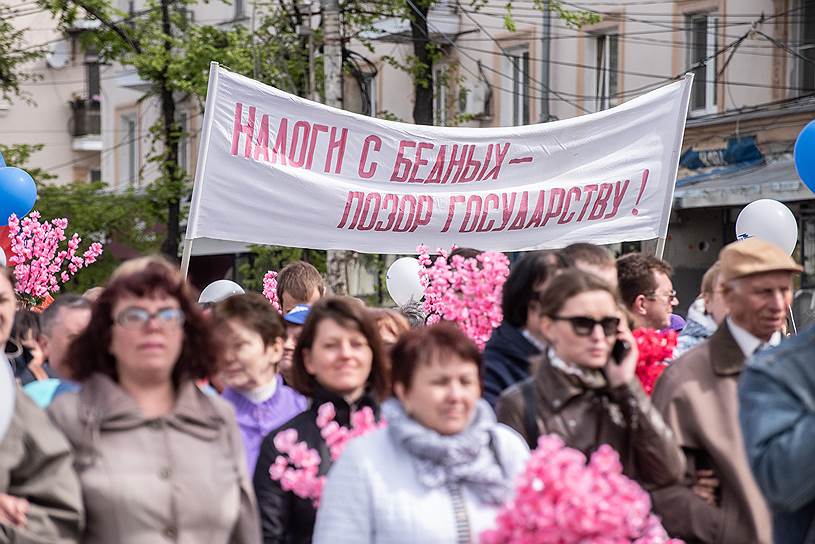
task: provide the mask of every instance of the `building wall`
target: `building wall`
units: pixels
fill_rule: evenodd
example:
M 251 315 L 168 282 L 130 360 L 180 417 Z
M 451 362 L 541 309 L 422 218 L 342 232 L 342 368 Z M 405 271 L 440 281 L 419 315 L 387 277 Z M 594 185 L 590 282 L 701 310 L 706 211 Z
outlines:
M 596 41 L 603 34 L 618 33 L 618 86 L 619 94 L 613 102 L 624 101 L 679 76 L 690 67 L 688 26 L 690 16 L 708 11 L 719 18 L 719 26 L 715 33 L 714 51 L 733 43 L 756 23 L 756 29 L 775 37 L 789 38 L 788 26 L 781 17 L 758 23 L 762 13 L 769 17 L 790 9 L 791 3 L 776 0 L 696 0 L 688 2 L 641 4 L 619 0 L 603 3 L 603 21 L 577 30 L 554 16 L 551 23 L 550 106 L 553 115 L 560 119 L 598 110 L 595 91 Z M 498 126 L 506 123 L 506 115 L 502 116 L 512 93 L 512 75 L 505 55 L 522 46 L 528 47 L 530 55 L 529 89 L 530 103 L 530 122 L 537 122 L 540 114 L 541 78 L 541 13 L 520 3 L 512 13 L 516 26 L 515 32 L 506 31 L 502 23 L 504 8 L 499 2 L 490 2 L 478 13 L 468 13 L 467 6 L 460 8 L 460 28 L 454 45 L 449 44 L 452 34 L 436 39 L 448 52 L 448 56 L 460 64 L 464 87 L 471 87 L 478 79 L 478 62 L 493 89 L 492 117 L 471 124 L 475 126 Z M 789 54 L 779 55 L 779 50 L 757 34 L 744 40 L 730 57 L 730 51 L 716 57 L 714 70 L 721 73 L 714 88 L 715 103 L 706 111 L 716 113 L 741 107 L 765 103 L 796 94 L 782 88 L 789 87 Z M 384 97 L 383 108 L 388 110 L 405 102 L 403 93 Z M 407 49 L 406 45 L 395 45 L 397 51 Z
M 663 258 L 674 266 L 674 287 L 677 291 L 680 302 L 679 310 L 683 315 L 699 293 L 702 275 L 716 259 L 720 250 L 734 238 L 735 234 L 728 234 L 729 220 L 728 210 L 711 208 L 683 210 L 674 213 L 671 220 Z
M 33 155 L 29 166 L 42 168 L 55 175 L 57 183 L 66 183 L 77 179 L 90 180 L 90 169 L 99 170 L 98 152 L 88 151 L 75 151 L 71 129 L 72 117 L 69 103 L 73 97 L 87 98 L 85 66 L 85 56 L 77 41 L 65 38 L 54 30 L 55 23 L 45 11 L 38 11 L 33 14 L 11 18 L 15 28 L 24 31 L 24 39 L 29 47 L 45 46 L 64 53 L 65 66 L 57 68 L 50 67 L 45 58 L 25 65 L 24 71 L 35 74 L 37 80 L 24 83 L 21 87 L 28 99 L 16 98 L 9 104 L 0 104 L 0 140 L 4 145 L 23 144 L 43 144 L 45 149 Z M 24 13 L 30 13 L 31 3 L 21 4 Z M 110 72 L 103 67 L 101 77 L 108 77 Z M 15 2 L 8 7 L 14 9 L 19 3 Z

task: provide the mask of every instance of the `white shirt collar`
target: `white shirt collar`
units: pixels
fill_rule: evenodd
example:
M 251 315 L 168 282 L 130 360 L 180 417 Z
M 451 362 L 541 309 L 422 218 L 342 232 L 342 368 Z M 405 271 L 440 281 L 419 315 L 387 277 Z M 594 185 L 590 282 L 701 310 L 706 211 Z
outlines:
M 280 378 L 278 374 L 272 381 L 267 384 L 263 385 L 251 390 L 238 392 L 254 404 L 261 404 L 273 397 L 277 389 Z
M 521 329 L 521 333 L 531 344 L 537 348 L 539 352 L 545 352 L 548 346 L 542 340 L 538 338 L 527 329 Z
M 752 357 L 755 352 L 764 342 L 760 339 L 756 337 L 742 327 L 738 325 L 728 316 L 726 319 L 729 329 L 734 339 L 746 357 Z M 775 331 L 767 343 L 772 346 L 776 346 L 781 342 L 782 336 L 781 331 Z

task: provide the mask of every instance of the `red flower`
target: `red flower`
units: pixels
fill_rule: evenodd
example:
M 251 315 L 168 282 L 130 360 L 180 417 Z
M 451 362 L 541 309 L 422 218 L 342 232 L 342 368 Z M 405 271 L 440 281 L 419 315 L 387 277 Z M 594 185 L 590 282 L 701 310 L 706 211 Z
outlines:
M 674 330 L 664 330 L 660 331 L 652 329 L 641 328 L 631 332 L 636 340 L 639 354 L 636 370 L 636 374 L 646 393 L 650 395 L 658 378 L 667 366 L 672 356 L 677 343 L 678 334 Z

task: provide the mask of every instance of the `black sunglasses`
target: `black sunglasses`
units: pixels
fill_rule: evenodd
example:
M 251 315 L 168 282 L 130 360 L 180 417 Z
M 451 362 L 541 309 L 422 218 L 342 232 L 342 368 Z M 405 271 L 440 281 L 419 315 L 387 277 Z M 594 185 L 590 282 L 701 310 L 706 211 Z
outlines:
M 574 333 L 579 336 L 590 336 L 597 325 L 600 325 L 606 337 L 611 337 L 616 335 L 621 320 L 617 317 L 605 317 L 599 320 L 583 316 L 574 316 L 570 317 L 564 316 L 550 316 L 550 319 L 570 322 Z

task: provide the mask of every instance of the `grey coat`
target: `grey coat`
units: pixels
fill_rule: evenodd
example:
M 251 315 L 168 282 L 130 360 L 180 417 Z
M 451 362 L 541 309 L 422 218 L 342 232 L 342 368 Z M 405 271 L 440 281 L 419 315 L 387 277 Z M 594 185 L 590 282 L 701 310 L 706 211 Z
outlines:
M 220 398 L 204 394 L 190 381 L 179 386 L 174 412 L 163 418 L 147 420 L 133 399 L 108 377 L 97 373 L 84 383 L 80 392 L 63 394 L 49 407 L 49 414 L 70 440 L 76 451 L 76 463 L 87 511 L 87 525 L 81 541 L 86 544 L 152 544 L 158 542 L 174 542 L 184 544 L 254 544 L 260 542 L 259 525 L 254 495 L 248 478 L 242 442 L 231 405 Z
M 79 542 L 84 517 L 80 485 L 73 467 L 73 459 L 69 444 L 59 431 L 51 424 L 47 417 L 22 390 L 18 389 L 15 399 L 15 409 L 10 428 L 0 442 L 0 492 L 28 500 L 30 504 L 25 529 L 0 525 L 0 543 L 41 544 L 54 543 L 65 544 Z

